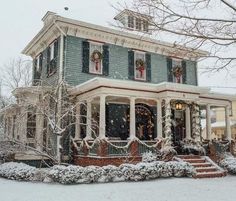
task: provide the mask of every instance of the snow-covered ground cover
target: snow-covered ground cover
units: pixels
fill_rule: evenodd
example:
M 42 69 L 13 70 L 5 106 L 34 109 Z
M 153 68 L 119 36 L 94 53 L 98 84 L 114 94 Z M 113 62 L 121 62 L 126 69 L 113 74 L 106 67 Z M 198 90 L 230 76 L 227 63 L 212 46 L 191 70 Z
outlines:
M 235 200 L 236 194 L 235 188 L 236 184 L 236 177 L 232 176 L 228 176 L 223 178 L 209 179 L 176 178 L 154 180 L 150 181 L 133 182 L 94 184 L 68 185 L 36 183 L 28 182 L 19 182 L 0 178 L 0 200 L 5 201 L 15 201 L 13 200 L 22 201 L 71 201 L 75 200 L 86 201 L 97 201 L 95 200 L 104 201 L 152 201 L 156 200 L 161 201 L 216 201 L 231 201 Z
M 226 154 L 224 157 L 224 159 L 220 161 L 220 166 L 226 169 L 229 173 L 234 174 L 236 174 L 236 158 L 230 154 Z
M 156 161 L 149 163 L 139 163 L 135 165 L 131 164 L 123 164 L 118 167 L 109 165 L 109 166 L 100 167 L 94 166 L 83 167 L 70 165 L 71 166 L 64 166 L 58 165 L 46 170 L 44 169 L 38 169 L 21 163 L 17 163 L 11 162 L 0 165 L 0 176 L 6 178 L 14 180 L 35 181 L 54 182 L 58 182 L 64 184 L 71 184 L 94 183 L 98 183 L 128 181 L 137 181 L 171 177 L 190 177 L 196 173 L 193 167 L 187 163 L 183 162 L 177 162 L 173 161 L 169 162 Z

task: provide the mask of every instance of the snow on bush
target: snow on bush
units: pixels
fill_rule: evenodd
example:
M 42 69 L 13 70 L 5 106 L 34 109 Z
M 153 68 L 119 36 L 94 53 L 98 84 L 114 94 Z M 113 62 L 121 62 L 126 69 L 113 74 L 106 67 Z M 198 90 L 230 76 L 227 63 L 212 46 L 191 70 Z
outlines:
M 147 163 L 148 163 L 152 162 L 157 161 L 158 157 L 157 154 L 150 151 L 148 152 L 146 152 L 142 154 L 142 162 Z
M 130 181 L 138 181 L 147 180 L 166 177 L 182 177 L 187 176 L 192 177 L 195 173 L 195 169 L 190 164 L 183 162 L 173 162 L 175 161 L 168 162 L 157 161 L 149 163 L 139 163 L 135 165 L 133 164 L 123 164 L 118 167 L 109 165 L 109 166 L 100 167 L 94 166 L 83 167 L 77 166 L 54 166 L 49 172 L 48 177 L 52 178 L 53 182 L 58 182 L 64 184 L 77 184 L 82 183 L 107 182 Z
M 236 174 L 236 158 L 230 154 L 226 154 L 224 157 L 224 159 L 220 161 L 220 166 L 226 169 L 229 173 L 234 174 Z
M 168 162 L 158 161 L 154 161 L 156 162 L 144 163 L 142 162 L 135 165 L 133 164 L 123 164 L 118 167 L 110 165 L 101 167 L 95 166 L 90 166 L 84 167 L 71 165 L 69 166 L 56 165 L 49 169 L 39 169 L 27 165 L 22 163 L 17 163 L 11 162 L 0 165 L 0 176 L 3 177 L 14 180 L 33 181 L 54 182 L 58 182 L 64 184 L 71 184 L 94 183 L 116 182 L 125 181 L 138 181 L 154 179 L 158 178 L 175 177 L 190 177 L 194 175 L 195 171 L 194 167 L 189 164 L 185 162 L 180 162 L 172 161 Z
M 34 180 L 34 177 L 37 171 L 37 169 L 28 165 L 22 163 L 8 162 L 10 163 L 5 163 L 1 165 L 0 166 L 0 176 L 6 178 L 14 180 L 21 180 L 25 181 Z

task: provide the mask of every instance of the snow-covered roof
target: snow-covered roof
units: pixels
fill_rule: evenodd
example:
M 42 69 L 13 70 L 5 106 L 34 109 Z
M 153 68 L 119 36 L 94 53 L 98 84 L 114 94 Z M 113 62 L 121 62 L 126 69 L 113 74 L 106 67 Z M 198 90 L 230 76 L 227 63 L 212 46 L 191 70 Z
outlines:
M 72 35 L 85 38 L 96 40 L 101 35 L 103 41 L 107 43 L 119 45 L 129 48 L 140 49 L 147 51 L 161 54 L 171 56 L 172 52 L 178 53 L 180 58 L 197 59 L 200 57 L 208 55 L 208 52 L 200 50 L 195 50 L 192 48 L 178 45 L 154 39 L 148 35 L 142 35 L 134 34 L 106 27 L 85 22 L 77 20 L 67 18 L 57 15 L 52 12 L 47 12 L 43 19 L 44 21 L 44 26 L 34 38 L 30 42 L 24 49 L 21 53 L 32 56 L 37 54 L 40 48 L 42 48 L 42 44 L 46 45 L 52 41 L 50 41 L 52 37 L 58 37 L 61 33 L 65 35 Z M 94 36 L 91 35 L 94 34 Z

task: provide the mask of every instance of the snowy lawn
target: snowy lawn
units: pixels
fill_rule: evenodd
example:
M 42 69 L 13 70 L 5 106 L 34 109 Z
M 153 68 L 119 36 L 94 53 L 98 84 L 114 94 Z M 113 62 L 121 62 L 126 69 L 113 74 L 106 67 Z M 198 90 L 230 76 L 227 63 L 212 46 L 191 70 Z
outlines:
M 41 183 L 19 182 L 0 178 L 0 200 L 3 201 L 69 201 L 77 200 L 82 201 L 201 201 L 231 201 L 235 200 L 236 194 L 235 188 L 236 186 L 236 177 L 232 176 L 228 176 L 223 178 L 209 179 L 176 178 L 161 179 L 149 181 L 137 182 L 108 183 L 102 184 L 90 184 L 72 185 L 50 184 Z

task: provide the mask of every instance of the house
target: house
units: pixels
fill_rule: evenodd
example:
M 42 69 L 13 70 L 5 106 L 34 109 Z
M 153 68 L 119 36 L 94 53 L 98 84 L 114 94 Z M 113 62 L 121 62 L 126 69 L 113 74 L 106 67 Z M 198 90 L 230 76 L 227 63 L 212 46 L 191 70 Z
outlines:
M 170 137 L 176 147 L 180 146 L 180 141 L 186 138 L 201 141 L 200 122 L 200 110 L 205 108 L 207 119 L 207 129 L 206 140 L 211 138 L 211 131 L 210 112 L 215 106 L 223 108 L 226 114 L 226 138 L 231 141 L 230 115 L 231 95 L 212 93 L 208 87 L 198 87 L 197 62 L 200 57 L 205 56 L 207 52 L 184 47 L 153 39 L 150 32 L 150 17 L 125 10 L 115 17 L 128 31 L 121 31 L 63 17 L 48 11 L 42 20 L 45 25 L 23 50 L 23 54 L 31 56 L 33 60 L 33 80 L 32 87 L 18 88 L 12 92 L 18 101 L 15 105 L 4 110 L 5 130 L 6 137 L 19 140 L 38 150 L 45 151 L 49 148 L 57 157 L 66 160 L 71 154 L 71 145 L 73 149 L 74 163 L 82 165 L 94 164 L 98 165 L 109 164 L 118 164 L 128 160 L 138 161 L 143 152 L 154 149 L 158 146 L 159 139 Z M 62 110 L 72 106 L 73 110 L 66 120 L 61 123 Z M 53 93 L 58 100 L 53 102 L 50 97 L 45 98 L 45 94 L 51 94 L 52 88 L 57 89 Z M 44 105 L 53 113 L 45 113 Z M 66 97 L 67 105 L 62 97 Z M 69 129 L 64 128 L 70 123 Z M 63 131 L 66 135 L 60 136 Z
M 216 135 L 215 137 L 219 139 L 224 139 L 226 135 L 226 130 L 225 121 L 225 111 L 222 109 L 224 108 L 216 108 L 214 109 L 215 117 L 215 122 L 211 124 L 212 130 L 212 132 Z M 230 116 L 230 124 L 232 135 L 232 139 L 236 139 L 236 112 L 235 114 L 236 108 L 236 101 L 234 100 L 233 99 L 231 108 L 232 108 Z

